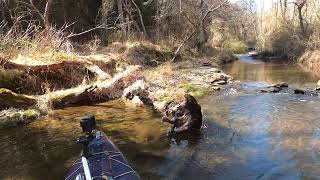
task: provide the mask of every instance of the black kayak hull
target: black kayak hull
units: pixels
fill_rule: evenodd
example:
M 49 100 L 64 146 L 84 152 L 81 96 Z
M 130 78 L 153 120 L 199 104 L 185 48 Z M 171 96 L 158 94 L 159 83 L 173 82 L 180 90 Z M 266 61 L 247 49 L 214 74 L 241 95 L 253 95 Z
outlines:
M 89 154 L 86 158 L 92 179 L 106 179 L 127 180 L 139 180 L 140 178 L 138 174 L 133 170 L 120 151 L 105 135 L 101 136 L 102 132 L 97 132 L 96 137 L 90 142 L 88 146 Z M 64 180 L 75 180 L 80 176 L 84 177 L 84 169 L 82 161 L 82 158 L 79 158 L 74 164 L 70 172 Z

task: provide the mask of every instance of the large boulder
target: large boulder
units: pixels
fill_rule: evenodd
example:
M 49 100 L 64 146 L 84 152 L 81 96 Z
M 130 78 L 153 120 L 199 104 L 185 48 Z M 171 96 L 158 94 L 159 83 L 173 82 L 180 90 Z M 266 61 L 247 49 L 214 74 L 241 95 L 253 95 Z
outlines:
M 280 82 L 282 83 L 278 83 L 268 87 L 260 90 L 260 92 L 265 93 L 277 93 L 283 90 L 284 89 L 289 87 L 288 83 L 284 82 Z

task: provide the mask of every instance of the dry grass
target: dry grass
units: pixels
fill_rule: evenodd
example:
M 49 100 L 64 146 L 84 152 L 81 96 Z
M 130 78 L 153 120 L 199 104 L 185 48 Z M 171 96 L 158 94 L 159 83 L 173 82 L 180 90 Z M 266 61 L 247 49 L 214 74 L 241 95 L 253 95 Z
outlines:
M 319 77 L 320 77 L 320 51 L 318 50 L 314 50 L 316 51 L 309 51 L 304 54 L 299 60 L 299 63 L 304 69 L 313 73 Z
M 31 33 L 14 33 L 3 35 L 0 34 L 0 53 L 4 54 L 7 58 L 18 64 L 38 65 L 51 64 L 56 63 L 64 61 L 70 61 L 75 59 L 76 55 L 73 51 L 73 47 L 69 41 L 63 39 L 62 32 L 58 30 L 51 29 L 49 32 L 36 29 Z
M 173 76 L 174 74 L 174 69 L 172 63 L 168 62 L 166 63 L 165 63 L 151 70 L 147 70 L 146 72 L 146 76 L 152 81 L 153 79 L 157 79 L 157 78 L 162 76 L 166 77 L 169 76 Z

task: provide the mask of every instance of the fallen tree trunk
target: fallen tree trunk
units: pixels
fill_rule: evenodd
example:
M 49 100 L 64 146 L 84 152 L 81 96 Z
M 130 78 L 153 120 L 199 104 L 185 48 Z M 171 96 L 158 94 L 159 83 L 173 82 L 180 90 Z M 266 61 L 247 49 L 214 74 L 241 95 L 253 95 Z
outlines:
M 0 91 L 0 110 L 6 109 L 9 108 L 27 108 L 33 106 L 35 106 L 37 103 L 37 99 L 34 97 L 25 95 L 17 94 L 13 92 L 10 90 L 3 88 L 1 88 Z
M 85 105 L 89 105 L 91 104 L 105 102 L 110 100 L 114 100 L 122 97 L 124 89 L 132 84 L 136 81 L 143 78 L 142 73 L 140 73 L 140 66 L 129 66 L 126 70 L 117 74 L 110 80 L 99 81 L 92 85 L 85 86 L 67 90 L 59 91 L 44 95 L 39 98 L 47 101 L 47 104 L 51 104 L 53 109 L 57 109 L 65 107 Z

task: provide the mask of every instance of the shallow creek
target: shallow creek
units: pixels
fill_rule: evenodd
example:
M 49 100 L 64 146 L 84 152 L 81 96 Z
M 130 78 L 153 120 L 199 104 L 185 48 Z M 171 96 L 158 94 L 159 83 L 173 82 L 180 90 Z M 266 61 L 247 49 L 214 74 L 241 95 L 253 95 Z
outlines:
M 95 114 L 99 128 L 105 132 L 118 146 L 130 163 L 138 172 L 143 179 L 267 179 L 320 179 L 320 98 L 311 96 L 284 94 L 263 94 L 257 93 L 258 89 L 269 84 L 285 81 L 292 85 L 299 87 L 314 87 L 317 79 L 296 66 L 283 63 L 265 63 L 261 61 L 255 61 L 247 57 L 242 57 L 240 61 L 224 66 L 223 70 L 243 83 L 238 88 L 230 87 L 223 91 L 205 97 L 200 100 L 205 116 L 206 127 L 201 134 L 193 137 L 181 137 L 167 138 L 166 133 L 168 127 L 160 123 L 160 115 L 141 107 L 133 108 L 123 102 L 115 101 L 92 106 L 75 107 L 54 111 L 53 115 L 23 127 L 9 129 L 0 131 L 0 179 L 63 179 L 71 165 L 79 156 L 81 146 L 75 144 L 76 139 L 82 134 L 78 122 L 84 115 Z

